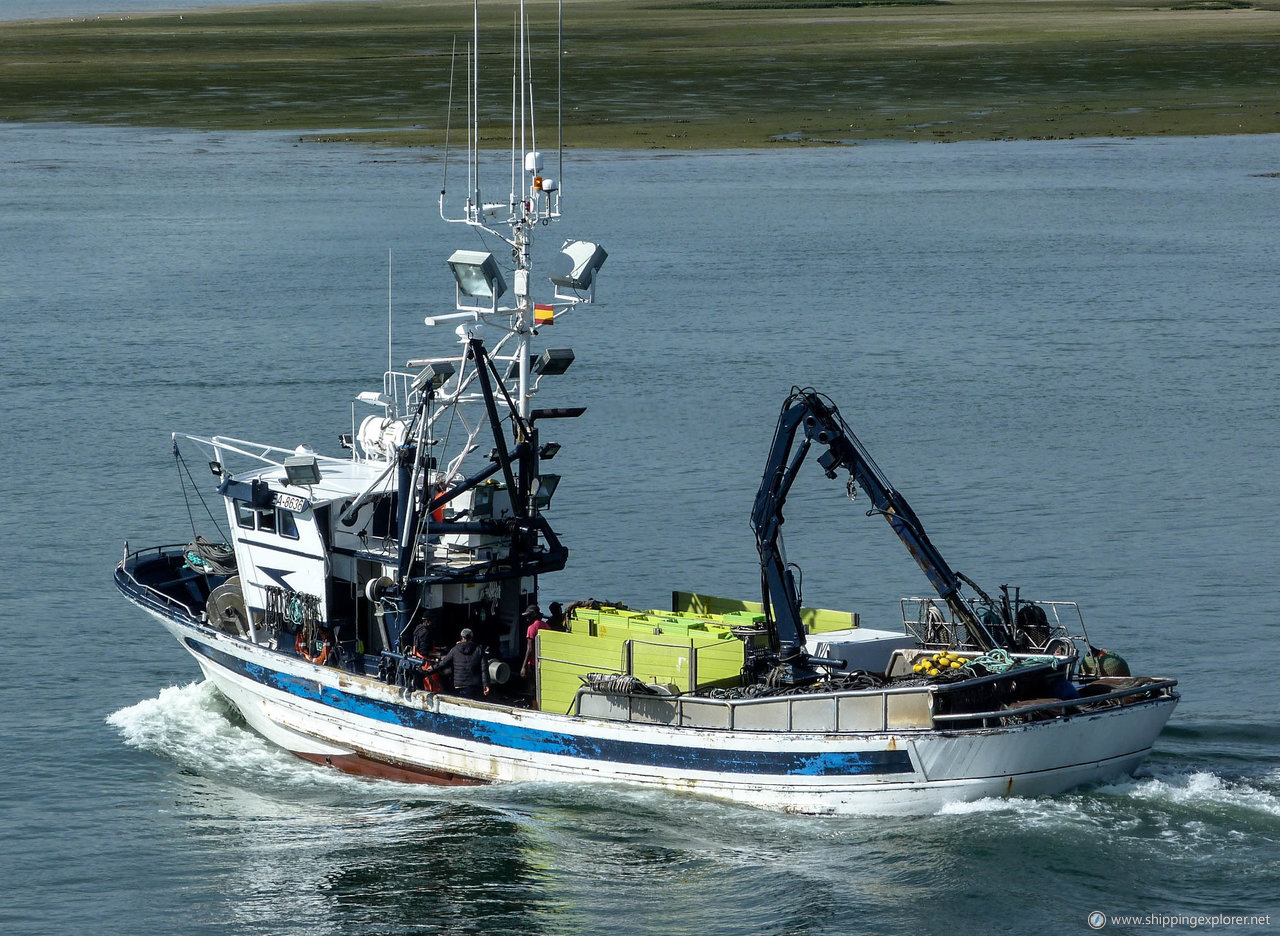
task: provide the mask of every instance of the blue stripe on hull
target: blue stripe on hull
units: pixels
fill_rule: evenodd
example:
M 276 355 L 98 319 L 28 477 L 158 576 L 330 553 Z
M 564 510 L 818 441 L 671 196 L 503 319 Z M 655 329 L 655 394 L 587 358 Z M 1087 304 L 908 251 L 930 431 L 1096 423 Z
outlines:
M 430 712 L 363 697 L 252 663 L 188 638 L 187 646 L 226 669 L 271 688 L 361 717 L 459 740 L 488 744 L 517 751 L 672 769 L 739 774 L 836 777 L 910 773 L 914 771 L 906 751 L 828 752 L 759 751 L 699 748 L 587 737 Z

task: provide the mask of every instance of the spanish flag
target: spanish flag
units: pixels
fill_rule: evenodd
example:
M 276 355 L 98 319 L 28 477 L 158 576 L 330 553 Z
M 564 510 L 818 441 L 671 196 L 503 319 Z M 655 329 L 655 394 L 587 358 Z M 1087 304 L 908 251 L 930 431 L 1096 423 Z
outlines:
M 535 316 L 534 314 L 535 325 L 550 325 L 554 323 L 554 316 L 555 314 L 553 305 L 535 304 L 534 308 Z

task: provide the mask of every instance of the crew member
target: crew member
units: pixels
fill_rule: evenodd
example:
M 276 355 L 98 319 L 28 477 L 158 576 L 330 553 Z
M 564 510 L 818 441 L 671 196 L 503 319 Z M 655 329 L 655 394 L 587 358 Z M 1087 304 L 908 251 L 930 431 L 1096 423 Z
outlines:
M 459 696 L 467 698 L 478 698 L 482 691 L 485 696 L 489 694 L 489 677 L 486 655 L 483 650 L 474 640 L 474 632 L 469 628 L 463 628 L 460 634 L 460 639 L 440 661 L 424 670 L 427 675 L 446 669 L 452 669 L 452 680 L 455 692 Z
M 436 613 L 432 610 L 427 610 L 424 614 L 422 619 L 415 629 L 412 636 L 412 643 L 409 653 L 414 656 L 425 660 L 434 647 L 434 632 L 436 624 Z
M 543 618 L 539 606 L 535 604 L 525 610 L 523 617 L 530 621 L 526 633 L 527 647 L 521 671 L 521 677 L 527 676 L 536 663 L 536 638 L 539 631 L 543 629 L 550 629 L 548 624 Z

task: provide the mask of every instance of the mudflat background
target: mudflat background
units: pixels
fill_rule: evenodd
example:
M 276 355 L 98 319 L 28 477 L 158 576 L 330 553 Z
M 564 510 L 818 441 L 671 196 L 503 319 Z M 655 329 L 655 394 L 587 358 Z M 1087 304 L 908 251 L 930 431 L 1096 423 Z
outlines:
M 1166 4 L 1131 0 L 732 0 L 676 3 L 659 0 L 566 0 L 563 23 L 563 136 L 572 146 L 671 149 L 794 146 L 876 139 L 940 140 L 1267 133 L 1280 131 L 1280 0 L 1196 0 Z M 432 144 L 466 138 L 465 74 L 472 37 L 469 1 L 302 4 L 0 23 L 0 120 L 69 121 L 211 129 L 287 129 L 381 143 Z M 480 9 L 481 126 L 502 128 L 511 110 L 512 5 L 487 4 Z M 556 4 L 533 0 L 529 12 L 542 146 L 556 142 Z M 508 137 L 495 128 L 483 139 L 504 146 Z

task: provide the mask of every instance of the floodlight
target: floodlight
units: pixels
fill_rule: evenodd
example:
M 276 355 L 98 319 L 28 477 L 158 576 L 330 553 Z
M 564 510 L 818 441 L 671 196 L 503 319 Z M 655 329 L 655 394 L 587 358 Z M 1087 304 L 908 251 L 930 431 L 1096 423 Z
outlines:
M 540 446 L 539 451 L 539 458 L 542 460 L 551 460 L 562 448 L 561 444 L 553 442 L 549 442 Z
M 427 364 L 414 380 L 412 389 L 416 392 L 421 392 L 427 389 L 434 391 L 439 389 L 455 372 L 455 368 L 450 361 L 438 361 Z
M 572 349 L 549 349 L 545 349 L 533 366 L 534 372 L 539 375 L 556 375 L 563 374 L 575 359 Z
M 285 458 L 283 465 L 286 475 L 288 484 L 311 485 L 319 483 L 321 477 L 316 456 L 312 455 L 298 455 Z
M 460 249 L 455 251 L 447 261 L 456 279 L 459 292 L 467 296 L 495 301 L 506 292 L 507 286 L 496 261 L 491 253 L 484 251 L 464 250 Z
M 531 410 L 528 421 L 531 425 L 541 419 L 558 418 L 576 418 L 585 413 L 587 407 L 558 407 L 554 408 L 542 408 Z
M 551 474 L 543 474 L 538 479 L 534 495 L 534 504 L 537 509 L 547 509 L 551 499 L 561 479 L 561 475 Z
M 576 290 L 588 290 L 593 287 L 594 277 L 607 258 L 607 252 L 597 244 L 584 241 L 566 241 L 560 253 L 551 263 L 552 272 L 549 278 L 553 285 Z

